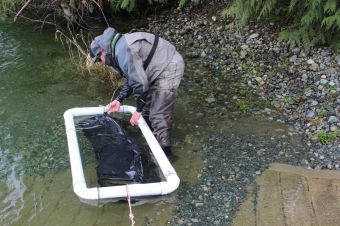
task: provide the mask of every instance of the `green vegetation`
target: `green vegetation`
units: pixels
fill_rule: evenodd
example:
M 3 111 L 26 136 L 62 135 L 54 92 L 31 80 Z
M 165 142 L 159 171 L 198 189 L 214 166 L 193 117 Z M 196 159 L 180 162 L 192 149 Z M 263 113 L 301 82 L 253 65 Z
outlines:
M 338 130 L 331 132 L 327 132 L 323 130 L 322 130 L 318 132 L 317 131 L 317 135 L 320 143 L 324 145 L 331 143 L 331 142 L 336 140 L 340 135 L 340 130 Z
M 111 0 L 104 1 L 100 0 L 67 0 L 69 1 L 59 0 L 50 1 L 42 0 L 0 0 L 0 16 L 7 16 L 15 19 L 20 18 L 30 21 L 40 23 L 42 27 L 46 25 L 51 25 L 57 29 L 61 30 L 67 26 L 71 25 L 72 30 L 77 30 L 80 28 L 87 28 L 92 27 L 91 20 L 96 19 L 97 23 L 99 19 L 104 20 L 108 26 L 109 24 L 106 17 L 121 15 L 126 12 L 139 18 L 147 15 L 151 12 L 152 13 L 158 12 L 164 9 L 169 9 L 178 7 L 182 8 L 189 3 L 197 4 L 201 2 L 200 0 L 179 0 L 175 1 L 165 0 Z
M 0 16 L 1 16 L 10 12 L 14 11 L 17 7 L 17 5 L 22 4 L 24 4 L 24 1 L 20 0 L 0 0 Z
M 232 17 L 236 19 L 232 25 L 236 25 L 238 27 L 242 27 L 249 21 L 253 19 L 257 20 L 266 19 L 282 22 L 284 27 L 280 33 L 280 38 L 295 44 L 302 45 L 307 49 L 320 44 L 330 44 L 335 50 L 340 50 L 340 5 L 338 0 L 292 0 L 288 1 L 282 0 L 234 0 L 231 6 L 223 11 L 223 15 L 226 17 Z
M 83 34 L 73 35 L 71 31 L 69 36 L 62 32 L 58 30 L 55 34 L 55 39 L 61 43 L 65 48 L 69 50 L 70 61 L 75 67 L 78 70 L 79 74 L 91 80 L 105 84 L 110 84 L 114 90 L 117 90 L 122 84 L 121 76 L 110 68 L 104 65 L 96 64 L 92 64 L 90 59 L 87 54 L 86 45 L 87 41 Z
M 257 104 L 261 109 L 270 108 L 272 107 L 269 101 L 267 100 L 259 100 Z
M 256 70 L 250 65 L 244 64 L 246 63 L 241 63 L 239 67 L 240 67 L 240 68 L 244 73 L 248 75 L 252 75 L 256 74 Z
M 234 91 L 237 97 L 237 98 L 233 103 L 233 107 L 237 110 L 244 114 L 246 114 L 251 109 L 258 108 L 263 109 L 272 107 L 269 101 L 264 99 L 259 99 L 259 95 L 251 89 L 245 84 L 240 82 L 234 82 L 236 83 L 232 83 L 230 88 L 229 89 Z
M 292 67 L 293 63 L 289 61 L 289 58 L 285 58 L 281 61 L 282 62 L 278 64 L 278 67 L 283 70 L 288 70 L 291 65 Z
M 284 102 L 285 106 L 290 106 L 290 105 L 292 101 L 292 97 L 290 96 L 285 96 L 284 98 Z
M 329 111 L 325 108 L 321 108 L 319 112 L 319 115 L 322 117 L 326 117 L 328 115 Z
M 142 1 L 132 0 L 108 0 L 108 1 L 110 5 L 111 9 L 118 10 L 126 10 L 130 12 L 135 9 L 138 8 L 138 5 L 143 5 L 147 4 L 152 5 L 156 3 L 165 3 L 168 1 L 166 0 L 146 0 Z M 183 7 L 187 4 L 187 3 L 192 2 L 195 4 L 201 3 L 199 2 L 202 0 L 178 0 L 178 6 L 182 8 Z
M 275 21 L 279 23 L 282 29 L 279 35 L 281 39 L 287 41 L 292 44 L 303 45 L 306 49 L 310 49 L 315 46 L 320 45 L 329 45 L 336 50 L 340 51 L 340 10 L 340 5 L 339 0 L 291 0 L 287 1 L 283 0 L 234 0 L 231 4 L 225 3 L 226 9 L 222 12 L 222 16 L 234 18 L 234 22 L 229 25 L 241 28 L 252 20 L 264 20 Z M 165 0 L 109 0 L 105 1 L 95 0 L 71 0 L 67 1 L 59 0 L 51 1 L 37 0 L 33 1 L 21 0 L 0 0 L 0 14 L 14 15 L 27 3 L 29 3 L 21 15 L 28 11 L 33 12 L 37 18 L 33 18 L 35 21 L 41 19 L 45 24 L 49 20 L 53 21 L 57 17 L 64 17 L 68 23 L 75 24 L 82 24 L 87 15 L 96 15 L 98 16 L 106 14 L 113 14 L 118 11 L 134 12 L 147 14 L 147 12 L 162 8 L 173 8 L 178 7 L 183 8 L 187 3 L 197 4 L 202 3 L 202 8 L 205 1 L 199 0 L 179 0 L 175 1 Z M 41 13 L 36 13 L 37 9 L 41 9 Z M 254 57 L 250 51 L 251 57 Z M 281 66 L 288 66 L 289 64 Z
M 329 83 L 328 82 L 325 86 L 329 91 L 328 90 L 327 97 L 331 98 L 335 93 L 337 93 L 335 84 L 332 84 L 332 85 Z
M 200 53 L 197 51 L 193 51 L 186 54 L 186 56 L 190 58 L 199 58 L 200 57 Z
M 101 12 L 105 7 L 105 10 L 108 6 L 111 10 L 116 11 L 124 10 L 130 12 L 134 10 L 145 9 L 146 4 L 147 5 L 155 7 L 158 5 L 163 4 L 168 2 L 172 2 L 182 8 L 188 3 L 191 2 L 197 4 L 201 2 L 201 0 L 180 0 L 176 1 L 160 0 L 109 0 L 105 1 L 95 0 L 73 0 L 65 1 L 61 0 L 51 1 L 38 0 L 34 1 L 22 0 L 0 0 L 0 12 L 10 13 L 20 9 L 27 1 L 34 9 L 34 6 L 42 6 L 39 8 L 48 8 L 58 10 L 64 10 L 68 8 L 67 10 L 74 11 L 78 11 L 83 10 L 82 12 L 83 14 L 85 9 L 89 13 L 94 13 L 98 8 Z M 57 7 L 55 6 L 60 6 L 60 9 Z M 38 7 L 35 8 L 38 9 Z
M 250 108 L 250 104 L 247 100 L 243 99 L 238 99 L 235 104 L 236 104 L 237 108 L 243 113 L 246 113 Z
M 179 0 L 179 7 L 181 7 L 181 8 L 185 6 L 188 2 L 194 2 L 192 3 L 197 4 L 201 2 L 201 0 Z

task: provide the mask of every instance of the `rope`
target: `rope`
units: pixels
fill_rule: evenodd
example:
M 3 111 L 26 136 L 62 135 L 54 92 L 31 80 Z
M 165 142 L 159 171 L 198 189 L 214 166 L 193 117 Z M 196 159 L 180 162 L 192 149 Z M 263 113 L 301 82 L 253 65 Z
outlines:
M 129 209 L 130 214 L 129 212 L 129 217 L 131 221 L 131 226 L 134 226 L 135 225 L 134 216 L 132 212 L 131 204 L 131 200 L 130 196 L 129 189 L 128 185 L 126 185 L 127 197 Z
M 97 202 L 97 206 L 99 206 L 100 202 L 100 190 L 98 186 L 97 187 L 97 195 L 98 193 Z

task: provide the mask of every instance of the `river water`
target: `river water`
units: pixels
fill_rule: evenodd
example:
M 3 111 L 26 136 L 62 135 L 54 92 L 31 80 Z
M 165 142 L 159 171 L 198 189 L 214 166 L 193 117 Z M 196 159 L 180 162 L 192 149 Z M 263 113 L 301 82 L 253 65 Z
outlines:
M 81 226 L 94 225 L 131 225 L 127 203 L 110 203 L 100 207 L 81 202 L 73 192 L 63 114 L 68 108 L 87 106 L 96 106 L 106 104 L 111 97 L 111 90 L 101 83 L 91 82 L 81 77 L 69 61 L 68 53 L 54 38 L 54 32 L 45 32 L 32 31 L 31 26 L 16 24 L 0 18 L 0 184 L 0 225 L 30 225 L 35 226 L 46 225 L 59 226 L 77 225 Z M 222 92 L 229 88 L 219 81 L 218 90 L 223 90 L 217 95 L 213 86 L 204 84 L 209 81 L 209 71 L 201 71 L 193 61 L 187 61 L 186 70 L 175 109 L 173 134 L 174 152 L 181 158 L 173 164 L 185 188 L 197 182 L 198 173 L 203 164 L 199 142 L 211 131 L 229 128 L 240 134 L 254 130 L 263 132 L 273 130 L 286 132 L 288 129 L 281 123 L 260 122 L 248 119 L 232 121 L 225 115 L 226 107 L 210 108 L 209 102 L 213 93 L 217 101 L 231 98 L 230 94 Z M 177 191 L 161 199 L 156 199 L 132 208 L 136 225 L 167 225 L 173 215 L 176 205 L 181 200 L 176 200 Z M 95 182 L 95 166 L 92 158 L 84 155 L 85 174 L 90 184 Z M 207 117 L 213 110 L 216 114 L 214 118 Z
M 100 207 L 89 205 L 81 202 L 74 193 L 72 189 L 72 179 L 70 171 L 66 136 L 64 127 L 63 114 L 69 108 L 85 106 L 96 106 L 107 103 L 111 96 L 106 87 L 101 84 L 91 84 L 87 81 L 79 78 L 76 70 L 69 62 L 67 51 L 54 38 L 54 32 L 46 32 L 32 31 L 31 25 L 24 25 L 16 24 L 4 19 L 0 19 L 0 47 L 1 51 L 0 60 L 0 140 L 0 225 L 82 225 L 131 225 L 127 203 L 110 203 Z M 140 225 L 144 222 L 153 225 L 163 225 L 171 215 L 175 195 L 170 195 L 161 200 L 152 200 L 153 202 L 133 207 L 134 220 Z M 200 165 L 199 155 L 189 160 L 185 167 L 176 167 L 182 180 L 194 182 L 195 169 Z M 90 182 L 95 180 L 95 165 L 90 163 L 85 166 L 86 174 Z M 190 153 L 191 145 L 186 145 L 178 141 L 178 150 L 186 149 L 184 153 Z M 189 156 L 183 154 L 183 162 Z M 183 131 L 176 136 L 183 137 Z M 191 170 L 187 170 L 188 165 Z

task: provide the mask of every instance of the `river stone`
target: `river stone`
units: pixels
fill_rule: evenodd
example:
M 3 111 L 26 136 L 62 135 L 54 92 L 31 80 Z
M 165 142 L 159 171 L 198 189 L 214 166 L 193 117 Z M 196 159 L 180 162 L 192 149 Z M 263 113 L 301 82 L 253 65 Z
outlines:
M 328 84 L 331 86 L 335 86 L 335 83 L 332 81 L 331 80 Z
M 209 97 L 205 99 L 208 104 L 209 102 L 209 104 L 214 102 L 217 100 L 213 97 Z
M 251 34 L 248 38 L 248 40 L 253 39 L 258 37 L 260 35 L 257 33 L 253 33 L 255 34 Z
M 281 51 L 279 47 L 275 47 L 271 49 L 273 50 L 273 51 L 278 54 L 279 52 L 280 54 L 280 50 Z
M 340 64 L 340 55 L 337 55 L 335 59 L 335 60 L 339 66 Z
M 327 69 L 326 68 L 326 65 L 322 63 L 320 65 L 320 69 L 323 70 Z
M 333 132 L 337 130 L 337 126 L 336 125 L 332 125 L 330 128 L 330 132 L 331 131 Z
M 339 122 L 339 119 L 335 116 L 330 116 L 328 120 L 328 124 L 329 122 L 330 124 Z
M 326 74 L 330 74 L 332 78 L 333 76 L 334 75 L 335 75 L 337 71 L 337 69 L 333 67 L 329 67 L 331 68 L 327 68 L 325 71 Z
M 181 225 L 185 223 L 186 222 L 182 219 L 178 219 L 177 222 L 180 226 Z
M 318 105 L 318 101 L 314 100 L 311 102 L 311 106 L 315 106 Z
M 313 59 L 308 59 L 307 62 L 307 64 L 311 65 L 316 63 L 314 61 Z
M 246 57 L 247 53 L 246 51 L 242 50 L 241 49 L 239 56 L 240 54 L 240 58 L 243 59 Z
M 308 78 L 307 74 L 303 74 L 301 80 L 305 82 L 309 79 Z
M 303 51 L 301 51 L 299 55 L 299 57 L 304 58 L 308 55 Z
M 326 57 L 332 55 L 332 52 L 328 50 L 322 50 L 320 54 L 321 56 Z
M 310 69 L 313 71 L 318 71 L 320 67 L 319 66 L 317 63 L 313 63 L 312 65 L 311 63 Z
M 295 67 L 294 66 L 290 66 L 288 70 L 288 71 L 290 74 L 294 74 L 295 72 Z
M 262 78 L 260 77 L 256 77 L 255 79 L 259 84 L 262 80 Z
M 321 83 L 323 85 L 328 83 L 328 80 L 326 79 L 321 79 L 320 81 L 320 85 Z
M 310 119 L 314 117 L 315 113 L 312 111 L 308 111 L 307 114 L 307 118 Z
M 307 90 L 306 92 L 305 90 L 305 95 L 306 97 L 310 97 L 312 95 L 312 91 L 311 90 Z
M 294 55 L 290 57 L 289 60 L 291 62 L 295 63 L 297 59 L 297 57 L 298 56 Z
M 293 48 L 291 51 L 292 53 L 297 54 L 300 52 L 300 48 Z
M 198 202 L 200 203 L 196 203 L 195 206 L 198 207 L 203 207 L 204 205 L 205 204 Z
M 241 44 L 241 49 L 244 50 L 248 49 L 250 47 L 248 45 L 244 44 L 242 46 Z
M 329 90 L 327 89 L 322 89 L 322 91 L 321 95 L 324 96 L 329 93 Z

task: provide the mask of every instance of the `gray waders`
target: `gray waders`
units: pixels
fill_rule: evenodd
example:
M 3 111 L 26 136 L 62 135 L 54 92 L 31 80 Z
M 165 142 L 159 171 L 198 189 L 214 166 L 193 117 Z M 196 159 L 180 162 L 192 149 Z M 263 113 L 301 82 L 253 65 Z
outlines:
M 170 131 L 172 120 L 172 113 L 173 109 L 176 99 L 180 82 L 183 76 L 184 70 L 184 62 L 182 57 L 177 51 L 168 66 L 164 70 L 156 79 L 149 88 L 148 95 L 146 99 L 146 103 L 143 109 L 143 115 L 146 119 L 151 125 L 154 134 L 156 138 L 160 144 L 162 148 L 170 147 Z

